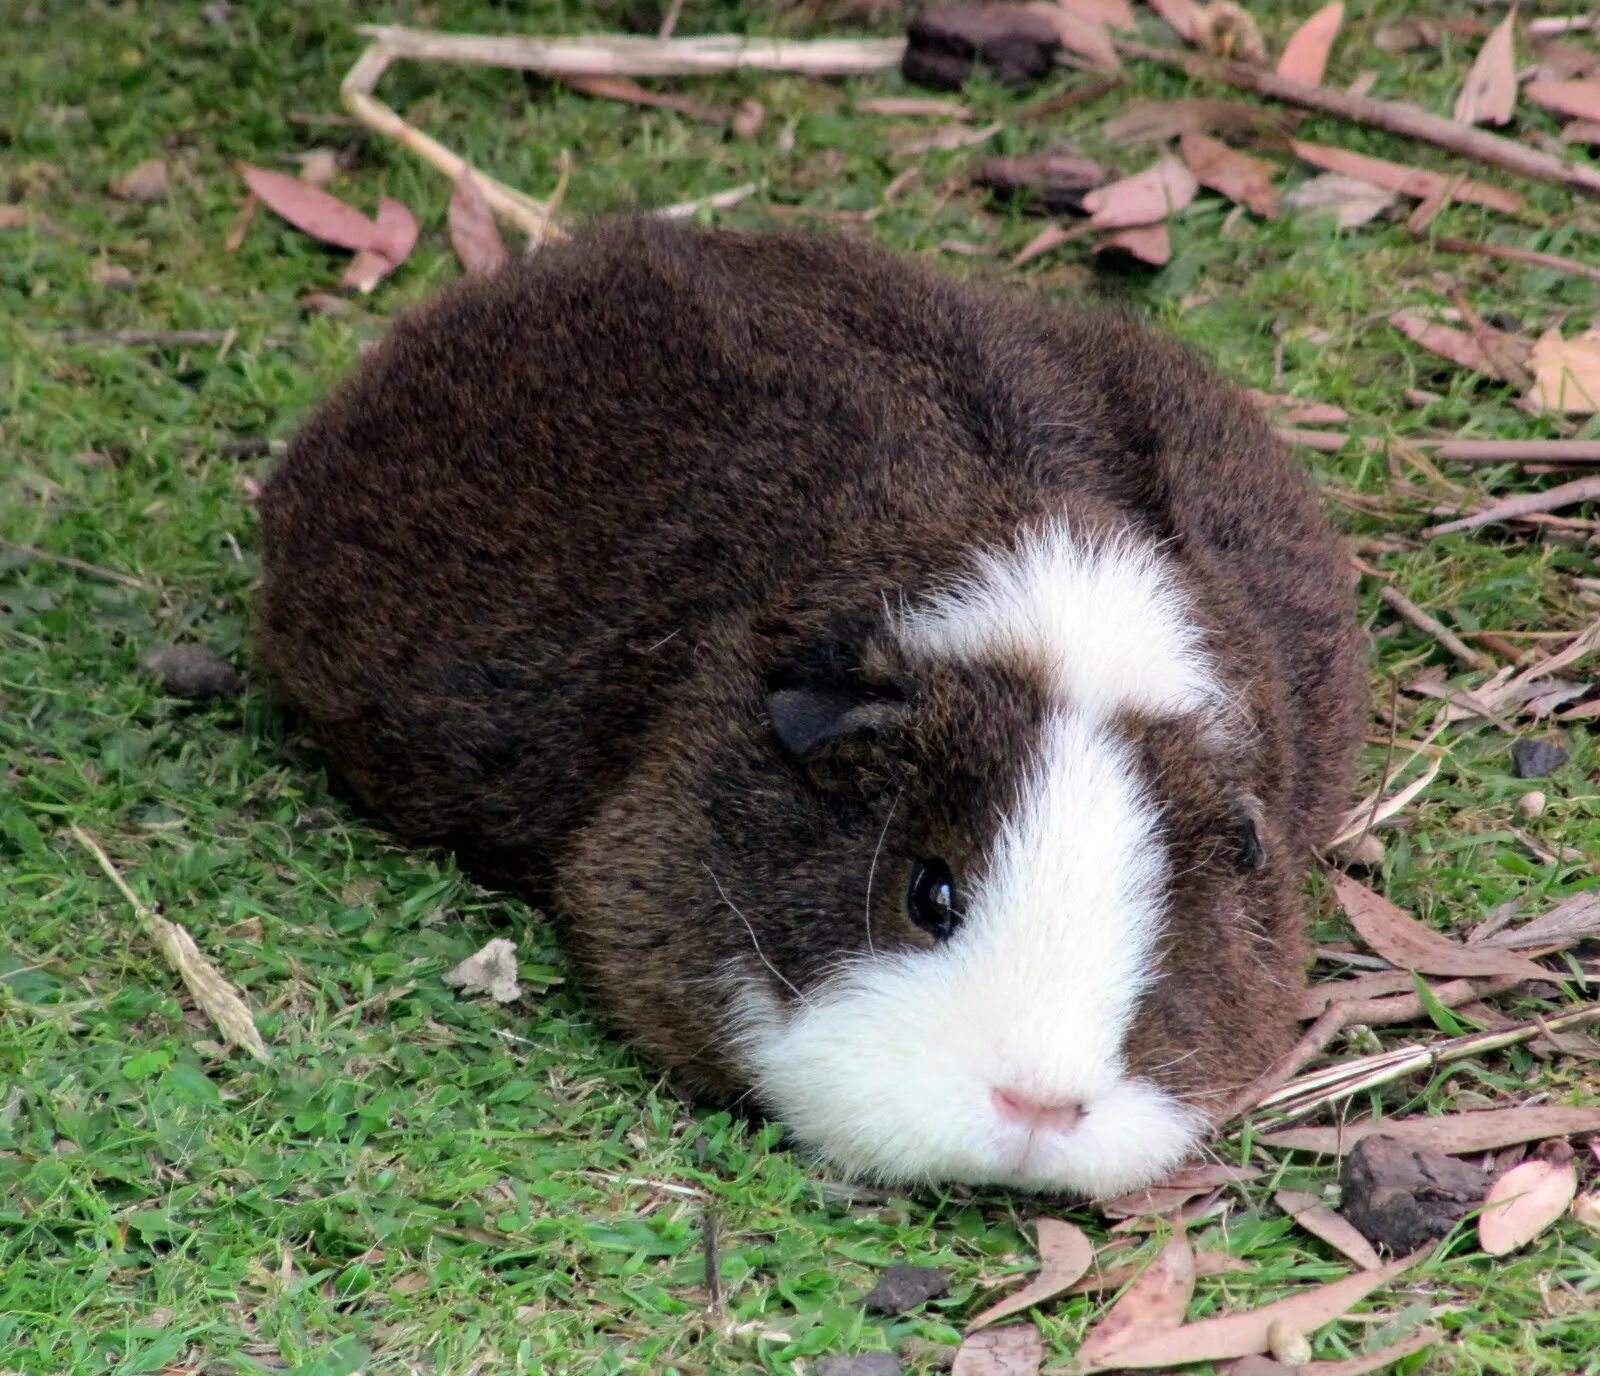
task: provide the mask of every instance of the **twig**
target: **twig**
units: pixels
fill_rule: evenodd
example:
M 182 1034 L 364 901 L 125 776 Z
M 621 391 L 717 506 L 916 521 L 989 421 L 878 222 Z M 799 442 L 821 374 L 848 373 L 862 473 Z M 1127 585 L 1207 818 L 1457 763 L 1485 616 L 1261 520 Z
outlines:
M 198 948 L 188 931 L 142 903 L 97 842 L 73 823 L 68 830 L 91 855 L 139 917 L 168 963 L 176 970 L 200 1007 L 207 1013 L 228 1042 L 241 1047 L 263 1062 L 272 1059 L 243 997 Z
M 662 208 L 653 212 L 657 218 L 678 219 L 689 218 L 705 209 L 719 209 L 731 207 L 755 194 L 759 188 L 757 183 L 751 182 L 727 190 Z
M 719 1225 L 717 1217 L 708 1207 L 702 1214 L 702 1242 L 708 1310 L 713 1316 L 721 1313 L 724 1295 L 719 1254 Z
M 1600 499 L 1600 477 L 1586 477 L 1571 481 L 1543 491 L 1519 494 L 1490 504 L 1476 512 L 1458 519 L 1424 528 L 1423 536 L 1434 537 L 1471 530 L 1492 523 L 1511 520 L 1531 514 L 1548 512 L 1565 506 Z
M 1123 85 L 1123 78 L 1119 75 L 1091 82 L 1023 108 L 1014 117 L 1023 121 L 1032 121 L 1061 113 L 1092 101 Z
M 1116 38 L 1115 48 L 1127 57 L 1152 61 L 1180 69 L 1196 79 L 1208 79 L 1251 91 L 1268 98 L 1319 111 L 1402 136 L 1413 138 L 1527 177 L 1565 184 L 1600 194 L 1600 171 L 1564 161 L 1513 141 L 1411 106 L 1329 88 L 1289 81 L 1269 70 L 1234 61 L 1220 61 L 1171 49 Z
M 139 578 L 81 560 L 71 556 L 56 554 L 0 538 L 0 549 L 5 549 L 29 559 L 54 564 L 65 567 L 126 586 L 147 590 L 150 585 Z
M 85 330 L 66 330 L 55 335 L 61 343 L 72 344 L 82 343 L 111 344 L 135 347 L 205 347 L 225 343 L 230 332 L 226 330 L 121 330 L 107 331 Z
M 1600 268 L 1565 257 L 1517 247 L 1471 241 L 1442 236 L 1430 239 L 1432 246 L 1446 252 L 1481 256 L 1546 268 L 1585 277 L 1594 281 L 1600 281 Z
M 1332 850 L 1349 843 L 1367 832 L 1378 823 L 1400 812 L 1436 778 L 1442 766 L 1443 752 L 1434 747 L 1430 753 L 1414 747 L 1412 755 L 1402 764 L 1402 769 L 1421 754 L 1434 753 L 1431 763 L 1421 776 L 1386 800 L 1381 800 L 1381 789 L 1388 786 L 1390 779 L 1385 778 L 1378 791 L 1380 801 L 1375 804 L 1369 799 L 1347 813 L 1339 832 L 1327 843 L 1327 849 Z
M 670 4 L 658 30 L 658 38 L 665 40 L 672 37 L 683 7 L 684 0 L 670 0 Z
M 1600 441 L 1588 440 L 1424 440 L 1408 441 L 1415 447 L 1428 448 L 1435 458 L 1457 462 L 1480 463 L 1521 463 L 1542 462 L 1580 464 L 1600 463 Z
M 1287 443 L 1299 445 L 1319 452 L 1332 453 L 1343 449 L 1351 438 L 1347 433 L 1291 427 L 1277 427 L 1274 432 L 1279 438 Z
M 1479 670 L 1490 670 L 1495 667 L 1487 658 L 1471 648 L 1439 621 L 1424 611 L 1393 586 L 1385 586 L 1380 589 L 1380 599 L 1416 628 L 1431 636 L 1450 654 L 1470 669 Z

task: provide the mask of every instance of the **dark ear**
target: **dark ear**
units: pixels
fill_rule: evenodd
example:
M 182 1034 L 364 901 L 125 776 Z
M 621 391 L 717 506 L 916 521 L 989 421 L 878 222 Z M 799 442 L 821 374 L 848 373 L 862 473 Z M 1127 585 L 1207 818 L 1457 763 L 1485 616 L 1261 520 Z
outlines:
M 1266 865 L 1269 855 L 1266 845 L 1264 811 L 1259 799 L 1252 794 L 1242 793 L 1235 798 L 1232 810 L 1235 833 L 1241 864 L 1249 870 L 1260 870 Z
M 777 739 L 786 752 L 798 759 L 807 760 L 828 744 L 891 728 L 903 714 L 903 707 L 895 702 L 861 696 L 828 686 L 804 686 L 777 689 L 766 698 L 766 709 Z

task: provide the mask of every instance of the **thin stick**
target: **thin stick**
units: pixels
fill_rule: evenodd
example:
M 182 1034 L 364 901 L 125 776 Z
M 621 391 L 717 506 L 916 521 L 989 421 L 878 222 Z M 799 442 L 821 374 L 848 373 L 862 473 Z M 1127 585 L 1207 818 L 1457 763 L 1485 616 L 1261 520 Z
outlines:
M 84 330 L 66 330 L 55 335 L 58 341 L 69 344 L 93 343 L 123 345 L 133 347 L 206 347 L 223 344 L 230 332 L 226 330 L 122 330 L 106 331 Z
M 1278 437 L 1287 443 L 1298 445 L 1320 452 L 1333 453 L 1343 449 L 1350 440 L 1350 436 L 1342 432 L 1317 430 L 1293 427 L 1277 427 L 1274 432 Z
M 1434 537 L 1475 529 L 1488 524 L 1515 519 L 1530 514 L 1549 512 L 1555 509 L 1580 503 L 1600 499 L 1600 477 L 1585 477 L 1539 492 L 1519 494 L 1491 504 L 1477 512 L 1458 519 L 1424 528 L 1423 536 Z
M 1433 247 L 1447 252 L 1480 256 L 1542 267 L 1600 281 L 1600 268 L 1565 257 L 1517 247 L 1477 242 L 1450 237 L 1436 237 L 1430 241 Z
M 1391 586 L 1385 586 L 1380 589 L 1380 599 L 1415 627 L 1434 638 L 1443 648 L 1459 661 L 1474 670 L 1490 670 L 1495 667 L 1487 658 L 1467 645 L 1444 625 L 1420 608 L 1397 589 Z
M 243 997 L 198 948 L 189 931 L 142 903 L 98 843 L 73 823 L 68 830 L 91 855 L 143 923 L 162 954 L 179 975 L 203 1011 L 211 1018 L 227 1041 L 241 1047 L 263 1062 L 272 1059 Z
M 1329 985 L 1313 987 L 1306 992 L 1314 998 L 1326 991 L 1330 995 L 1323 1009 L 1340 1003 L 1351 1011 L 1347 1024 L 1382 1026 L 1415 1021 L 1427 1013 L 1421 998 L 1415 991 L 1344 1000 L 1338 996 L 1339 981 Z M 1433 997 L 1443 1007 L 1454 1008 L 1505 992 L 1525 981 L 1519 973 L 1488 977 L 1452 980 L 1432 988 Z
M 142 589 L 148 589 L 151 585 L 139 578 L 81 560 L 71 556 L 56 554 L 0 538 L 0 549 L 6 549 L 29 559 L 53 564 L 65 567 L 126 586 Z
M 1320 111 L 1361 124 L 1425 142 L 1531 178 L 1565 184 L 1600 194 L 1600 171 L 1570 163 L 1507 139 L 1407 105 L 1287 80 L 1271 71 L 1239 62 L 1216 60 L 1167 48 L 1117 38 L 1114 46 L 1125 56 L 1153 61 L 1182 70 L 1193 78 L 1213 80 L 1289 104 Z
M 1471 463 L 1518 463 L 1541 462 L 1580 464 L 1600 463 L 1600 441 L 1586 440 L 1425 440 L 1410 441 L 1414 447 L 1427 448 L 1437 459 Z

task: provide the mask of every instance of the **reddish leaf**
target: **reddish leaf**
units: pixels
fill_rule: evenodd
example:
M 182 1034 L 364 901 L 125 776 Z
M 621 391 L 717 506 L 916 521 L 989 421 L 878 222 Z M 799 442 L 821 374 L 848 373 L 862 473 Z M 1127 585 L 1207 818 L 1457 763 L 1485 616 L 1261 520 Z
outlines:
M 1081 1230 L 1064 1221 L 1043 1217 L 1036 1224 L 1040 1265 L 1039 1273 L 1024 1287 L 987 1308 L 971 1319 L 966 1327 L 968 1333 L 999 1319 L 1011 1316 L 1060 1294 L 1081 1279 L 1094 1260 L 1094 1246 Z
M 1374 1271 L 1365 1271 L 1254 1310 L 1230 1314 L 1147 1335 L 1137 1333 L 1097 1353 L 1088 1361 L 1080 1349 L 1080 1362 L 1089 1369 L 1144 1369 L 1241 1357 L 1269 1350 L 1269 1331 L 1277 1322 L 1306 1334 L 1339 1317 L 1374 1290 L 1397 1277 L 1419 1258 L 1411 1256 Z
M 1471 332 L 1429 319 L 1415 311 L 1405 310 L 1389 316 L 1389 323 L 1424 348 L 1465 368 L 1503 381 L 1515 383 L 1531 358 L 1532 345 L 1519 337 L 1487 327 Z
M 242 164 L 239 170 L 250 189 L 270 209 L 302 231 L 322 241 L 352 250 L 373 249 L 383 253 L 386 240 L 375 222 L 341 200 L 295 177 Z
M 1114 1303 L 1084 1341 L 1077 1354 L 1078 1364 L 1087 1367 L 1106 1365 L 1108 1356 L 1118 1349 L 1178 1328 L 1182 1323 L 1193 1294 L 1196 1277 L 1194 1252 L 1186 1237 L 1181 1232 L 1172 1237 L 1128 1290 Z
M 1130 0 L 1058 0 L 1061 8 L 1086 20 L 1102 24 L 1126 32 L 1134 31 L 1136 25 Z
M 1493 1256 L 1505 1255 L 1527 1244 L 1562 1217 L 1576 1194 L 1577 1176 L 1571 1148 L 1557 1142 L 1551 1154 L 1522 1163 L 1505 1174 L 1490 1188 L 1477 1223 L 1479 1241 L 1484 1251 Z
M 1291 149 L 1302 159 L 1326 170 L 1350 176 L 1419 200 L 1440 193 L 1450 185 L 1452 179 L 1442 174 L 1347 151 L 1343 149 L 1299 141 L 1291 141 Z M 1464 179 L 1453 190 L 1451 199 L 1483 206 L 1515 215 L 1523 209 L 1523 200 L 1513 193 L 1491 185 Z
M 1422 973 L 1463 976 L 1518 975 L 1530 980 L 1548 978 L 1548 973 L 1534 963 L 1509 953 L 1462 945 L 1431 930 L 1350 876 L 1331 870 L 1327 875 L 1341 909 L 1369 947 L 1397 967 Z
M 1199 188 L 1195 178 L 1180 160 L 1168 157 L 1145 171 L 1109 184 L 1085 195 L 1083 205 L 1090 213 L 1092 227 L 1099 229 L 1118 229 L 1153 224 L 1165 219 L 1169 213 L 1187 207 Z
M 1037 1328 L 1030 1324 L 1021 1324 L 977 1333 L 965 1338 L 957 1352 L 951 1370 L 952 1376 L 1037 1376 L 1044 1361 L 1044 1345 Z
M 1395 193 L 1362 179 L 1338 173 L 1323 173 L 1296 187 L 1283 198 L 1284 204 L 1301 214 L 1333 211 L 1340 227 L 1349 228 L 1364 224 L 1382 213 L 1395 203 Z
M 1533 345 L 1531 359 L 1536 380 L 1528 399 L 1537 408 L 1572 415 L 1588 415 L 1600 410 L 1600 331 L 1590 330 L 1569 339 L 1563 339 L 1558 328 L 1551 328 Z
M 1316 1195 L 1280 1189 L 1274 1196 L 1275 1203 L 1309 1233 L 1326 1243 L 1362 1269 L 1373 1270 L 1381 1268 L 1383 1262 L 1369 1241 L 1347 1219 L 1323 1204 Z
M 565 75 L 560 78 L 563 83 L 580 93 L 599 98 L 611 99 L 641 107 L 670 109 L 692 118 L 719 123 L 724 117 L 723 112 L 704 106 L 685 96 L 652 91 L 642 86 L 631 77 L 613 72 L 591 75 Z
M 1011 261 L 1010 266 L 1017 267 L 1080 237 L 1077 233 L 1065 229 L 1057 225 L 1052 224 L 1044 227 Z
M 364 293 L 370 293 L 379 281 L 400 266 L 410 254 L 417 240 L 418 228 L 415 218 L 405 206 L 385 198 L 380 204 L 373 245 L 360 251 L 347 269 L 341 280 L 342 284 L 353 287 Z
M 1402 1341 L 1377 1351 L 1342 1360 L 1313 1361 L 1301 1367 L 1295 1376 L 1365 1376 L 1369 1373 L 1385 1370 L 1404 1357 L 1421 1350 L 1440 1340 L 1441 1335 L 1437 1330 L 1425 1329 L 1411 1335 Z
M 1147 1267 L 1142 1263 L 1129 1263 L 1105 1271 L 1093 1272 L 1068 1288 L 1064 1294 L 1092 1293 L 1120 1289 L 1141 1274 Z M 1222 1253 L 1199 1250 L 1194 1257 L 1196 1278 L 1235 1274 L 1254 1274 L 1255 1268 L 1245 1260 Z
M 1095 245 L 1095 252 L 1121 252 L 1154 266 L 1164 266 L 1171 258 L 1170 234 L 1165 223 L 1156 225 L 1132 227 L 1110 234 Z
M 1041 4 L 1036 11 L 1047 18 L 1058 34 L 1063 47 L 1087 59 L 1092 67 L 1100 70 L 1113 71 L 1121 69 L 1121 62 L 1104 22 L 1084 17 L 1061 8 Z
M 1533 103 L 1560 113 L 1580 118 L 1600 120 L 1600 80 L 1572 80 L 1568 81 L 1532 81 L 1524 89 L 1525 97 Z
M 1367 1119 L 1338 1126 L 1289 1128 L 1262 1134 L 1255 1140 L 1272 1147 L 1333 1155 L 1347 1151 L 1363 1138 L 1376 1133 L 1392 1137 L 1409 1146 L 1426 1147 L 1450 1155 L 1464 1155 L 1525 1142 L 1600 1132 L 1600 1107 L 1582 1108 L 1547 1106 L 1530 1106 L 1401 1119 Z
M 1454 109 L 1454 120 L 1467 125 L 1483 123 L 1506 124 L 1513 113 L 1517 92 L 1513 32 L 1516 15 L 1514 7 L 1493 31 L 1480 50 Z
M 1560 136 L 1563 143 L 1580 144 L 1588 146 L 1600 146 L 1600 119 L 1579 119 L 1571 122 L 1563 127 Z
M 1196 1196 L 1229 1184 L 1256 1178 L 1260 1171 L 1217 1163 L 1199 1163 L 1179 1168 L 1153 1185 L 1098 1204 L 1101 1212 L 1109 1217 L 1128 1217 L 1154 1214 L 1164 1215 L 1180 1207 Z
M 1274 219 L 1280 214 L 1278 196 L 1270 181 L 1277 169 L 1272 163 L 1235 150 L 1204 133 L 1184 133 L 1180 140 L 1180 151 L 1184 161 L 1199 182 L 1229 199 L 1244 205 L 1263 218 Z
M 1288 41 L 1277 67 L 1278 76 L 1313 87 L 1321 84 L 1332 44 L 1338 33 L 1344 16 L 1344 5 L 1336 0 L 1306 20 Z
M 500 269 L 507 261 L 507 252 L 490 208 L 472 171 L 464 168 L 456 182 L 449 206 L 449 232 L 452 245 L 464 268 L 470 273 L 489 273 Z
M 1198 33 L 1199 7 L 1194 0 L 1149 0 L 1150 7 L 1186 42 L 1195 42 Z

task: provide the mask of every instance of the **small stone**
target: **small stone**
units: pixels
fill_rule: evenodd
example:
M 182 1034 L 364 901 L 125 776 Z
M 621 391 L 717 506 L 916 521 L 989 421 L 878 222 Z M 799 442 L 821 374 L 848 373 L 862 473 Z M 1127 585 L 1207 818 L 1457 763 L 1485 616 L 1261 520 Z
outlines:
M 1525 779 L 1547 777 L 1565 765 L 1569 757 L 1568 751 L 1560 745 L 1547 741 L 1526 739 L 1516 741 L 1512 747 L 1513 769 L 1516 777 Z
M 465 995 L 486 994 L 496 1003 L 509 1003 L 520 997 L 522 990 L 518 981 L 515 944 L 506 938 L 495 938 L 486 943 L 478 952 L 464 960 L 441 977 L 444 983 Z
M 903 1368 L 894 1353 L 876 1352 L 863 1354 L 823 1358 L 816 1367 L 817 1376 L 901 1376 Z
M 1393 1137 L 1372 1135 L 1359 1142 L 1344 1161 L 1341 1176 L 1342 1193 L 1341 1212 L 1369 1241 L 1397 1255 L 1408 1254 L 1441 1238 L 1482 1201 L 1490 1180 L 1486 1174 L 1469 1164 L 1424 1147 L 1413 1147 Z
M 237 696 L 245 686 L 242 677 L 204 646 L 191 642 L 151 651 L 140 662 L 141 671 L 159 678 L 166 693 L 172 696 L 192 700 Z
M 166 194 L 169 186 L 169 171 L 165 162 L 156 159 L 140 163 L 122 176 L 112 181 L 110 188 L 112 194 L 120 199 L 143 203 L 150 203 L 161 200 Z
M 1291 1368 L 1302 1367 L 1312 1360 L 1312 1347 L 1306 1335 L 1286 1320 L 1279 1318 L 1269 1323 L 1267 1335 L 1269 1350 L 1277 1361 Z
M 947 1294 L 949 1289 L 949 1273 L 937 1268 L 924 1268 L 900 1265 L 887 1268 L 874 1288 L 863 1297 L 862 1303 L 868 1311 L 886 1314 L 902 1314 Z
M 1515 809 L 1518 816 L 1525 820 L 1532 820 L 1541 816 L 1545 810 L 1547 799 L 1543 792 L 1536 790 L 1532 790 L 1521 796 L 1516 803 Z

